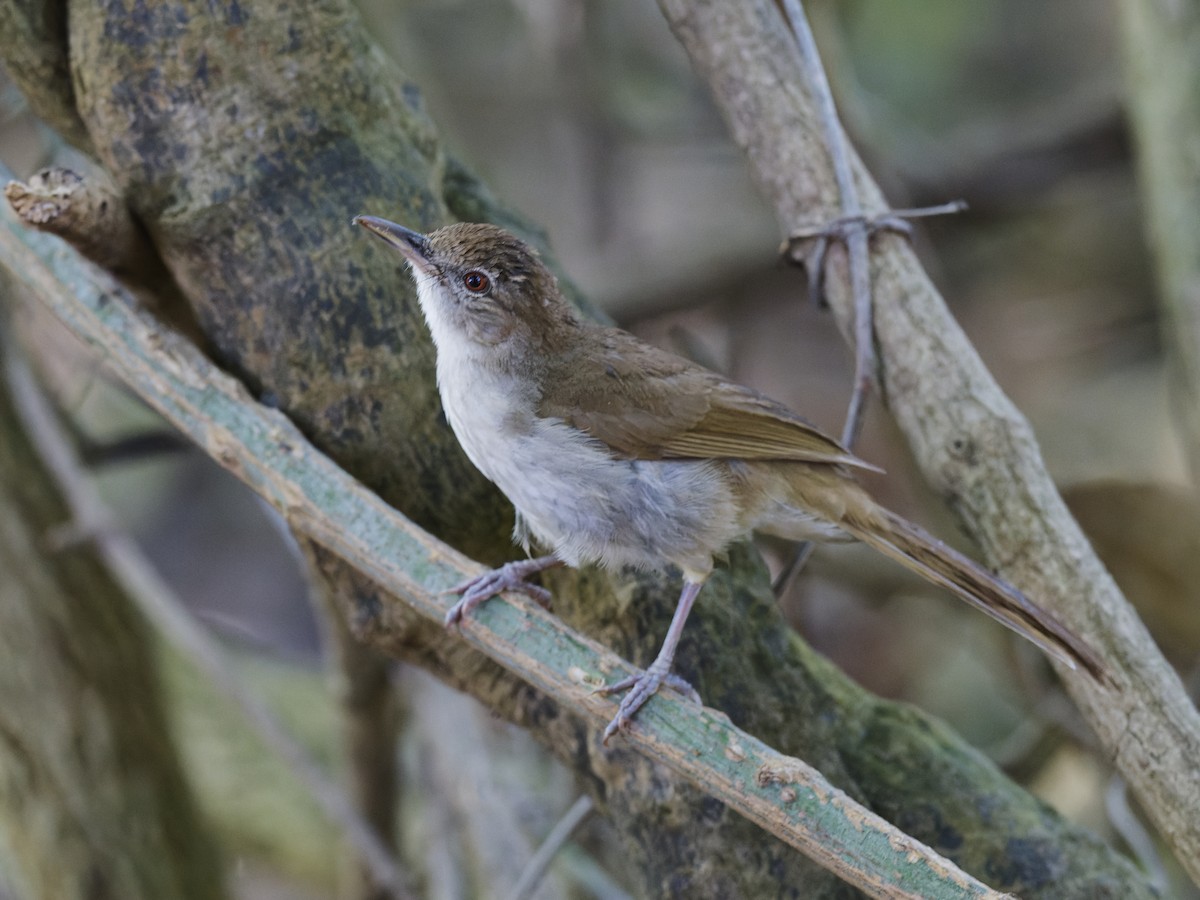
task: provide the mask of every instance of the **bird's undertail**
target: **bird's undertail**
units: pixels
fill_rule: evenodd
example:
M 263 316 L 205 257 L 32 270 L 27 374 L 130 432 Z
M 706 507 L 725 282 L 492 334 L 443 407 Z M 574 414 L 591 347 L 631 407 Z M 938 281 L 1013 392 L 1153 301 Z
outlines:
M 1098 680 L 1107 682 L 1108 676 L 1100 658 L 1083 640 L 1016 589 L 915 525 L 876 505 L 869 513 L 869 522 L 856 522 L 857 516 L 849 515 L 840 524 L 849 533 L 936 584 L 940 585 L 1029 640 L 1050 655 L 1073 669 L 1081 667 Z

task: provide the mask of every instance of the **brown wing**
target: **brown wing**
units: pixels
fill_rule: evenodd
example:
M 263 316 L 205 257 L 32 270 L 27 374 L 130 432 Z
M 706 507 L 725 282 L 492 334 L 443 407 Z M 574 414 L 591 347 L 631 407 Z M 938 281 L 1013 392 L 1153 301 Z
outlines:
M 875 469 L 840 446 L 837 442 L 777 402 L 677 356 L 647 344 L 620 330 L 596 328 L 588 330 L 587 352 L 563 354 L 546 381 L 538 413 L 544 417 L 561 418 L 627 457 L 646 459 L 677 458 L 715 459 L 730 458 L 821 462 Z

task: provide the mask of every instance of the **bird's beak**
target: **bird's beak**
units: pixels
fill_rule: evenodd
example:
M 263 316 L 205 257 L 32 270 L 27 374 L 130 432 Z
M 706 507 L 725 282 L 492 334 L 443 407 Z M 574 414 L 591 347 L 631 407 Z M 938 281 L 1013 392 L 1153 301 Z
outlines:
M 427 274 L 435 273 L 436 269 L 429 259 L 429 242 L 427 236 L 384 219 L 366 215 L 359 215 L 352 220 L 352 224 L 360 225 L 379 237 L 402 253 L 415 268 Z

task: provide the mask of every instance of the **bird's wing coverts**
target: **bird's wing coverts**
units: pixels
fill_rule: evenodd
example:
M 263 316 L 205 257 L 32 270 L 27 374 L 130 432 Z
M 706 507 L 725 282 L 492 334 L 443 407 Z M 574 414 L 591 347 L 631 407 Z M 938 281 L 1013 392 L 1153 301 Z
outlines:
M 781 404 L 680 357 L 650 345 L 620 330 L 595 328 L 577 353 L 564 354 L 545 381 L 538 415 L 563 420 L 626 457 L 642 459 L 732 459 L 806 461 L 875 469 Z

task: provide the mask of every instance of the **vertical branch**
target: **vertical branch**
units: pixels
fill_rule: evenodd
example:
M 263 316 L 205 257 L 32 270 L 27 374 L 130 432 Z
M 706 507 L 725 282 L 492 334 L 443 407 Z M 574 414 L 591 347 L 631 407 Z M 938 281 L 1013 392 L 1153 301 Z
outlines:
M 1159 0 L 1123 0 L 1118 4 L 1121 14 L 1121 34 L 1127 74 L 1127 110 L 1132 127 L 1147 224 L 1147 238 L 1154 257 L 1164 324 L 1163 330 L 1173 374 L 1184 448 L 1194 484 L 1200 486 L 1200 238 L 1200 156 L 1195 149 L 1200 143 L 1200 5 L 1192 0 L 1170 3 Z
M 842 445 L 851 449 L 861 428 L 875 367 L 875 361 L 869 248 L 869 225 L 862 217 L 862 207 L 855 182 L 846 139 L 813 34 L 799 0 L 784 0 L 783 6 L 799 46 L 801 63 L 817 109 L 820 125 L 837 186 L 842 219 L 846 224 L 845 239 L 854 309 L 854 338 L 855 370 L 852 394 L 842 435 Z M 825 262 L 822 258 L 811 263 L 819 268 Z M 816 272 L 813 277 L 819 279 L 822 273 Z

